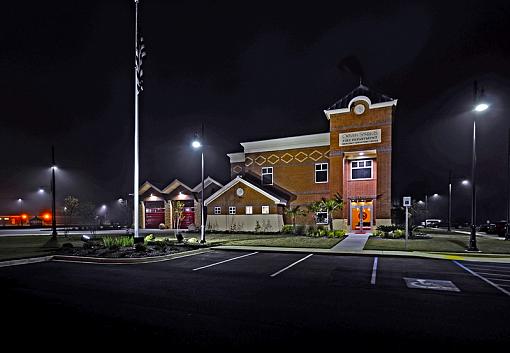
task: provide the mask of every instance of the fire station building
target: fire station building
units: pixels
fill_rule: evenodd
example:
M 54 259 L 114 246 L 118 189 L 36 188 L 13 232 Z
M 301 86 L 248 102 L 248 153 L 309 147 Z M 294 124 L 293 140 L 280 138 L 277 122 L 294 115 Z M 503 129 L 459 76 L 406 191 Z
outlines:
M 335 229 L 358 230 L 362 227 L 368 230 L 377 225 L 391 224 L 391 180 L 392 124 L 397 100 L 376 92 L 361 84 L 323 112 L 329 121 L 329 132 L 241 143 L 243 151 L 228 154 L 232 180 L 206 199 L 207 213 L 207 229 L 226 230 L 279 230 L 284 223 L 290 224 L 284 213 L 284 208 L 300 205 L 304 209 L 314 201 L 332 198 L 338 194 L 344 201 L 343 211 L 333 215 L 333 225 Z M 296 220 L 298 224 L 327 224 L 327 212 L 318 212 Z

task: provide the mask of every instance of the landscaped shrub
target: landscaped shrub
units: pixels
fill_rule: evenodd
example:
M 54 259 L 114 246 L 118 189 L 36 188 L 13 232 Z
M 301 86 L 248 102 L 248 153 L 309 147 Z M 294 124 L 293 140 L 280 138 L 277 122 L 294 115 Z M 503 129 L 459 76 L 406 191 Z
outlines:
M 134 245 L 134 238 L 130 236 L 125 236 L 115 237 L 107 236 L 102 238 L 103 243 L 105 247 L 112 249 L 120 247 L 129 247 Z
M 385 233 L 383 231 L 379 230 L 375 230 L 372 234 L 374 236 L 383 238 L 385 237 Z
M 176 235 L 175 236 L 178 243 L 182 243 L 183 241 L 183 237 L 182 233 L 176 233 Z
M 145 236 L 144 241 L 144 243 L 149 243 L 147 242 L 153 241 L 155 240 L 155 236 L 152 234 L 148 234 L 150 235 Z
M 376 230 L 378 230 L 387 233 L 394 231 L 398 229 L 404 229 L 404 226 L 400 225 L 396 225 L 392 224 L 393 225 L 381 225 L 377 226 Z
M 308 227 L 307 231 L 307 235 L 310 236 L 315 236 L 316 230 L 317 232 L 317 228 L 314 226 L 312 225 Z
M 405 236 L 405 230 L 399 229 L 397 229 L 393 231 L 393 238 L 396 239 L 404 238 Z
M 334 237 L 339 238 L 341 238 L 345 236 L 346 235 L 346 231 L 344 230 L 335 230 L 334 233 Z
M 284 225 L 282 228 L 281 233 L 284 234 L 292 234 L 294 231 L 294 229 L 292 225 Z

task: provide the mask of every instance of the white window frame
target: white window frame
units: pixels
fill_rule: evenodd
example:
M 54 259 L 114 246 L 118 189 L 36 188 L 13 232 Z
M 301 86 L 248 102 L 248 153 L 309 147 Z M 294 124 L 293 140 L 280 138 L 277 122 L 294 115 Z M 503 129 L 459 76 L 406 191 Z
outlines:
M 246 215 L 250 215 L 253 214 L 253 206 L 245 206 L 245 213 Z
M 316 212 L 316 224 L 323 225 L 325 225 L 329 224 L 329 215 L 327 210 L 325 211 L 320 211 Z M 317 216 L 321 213 L 326 213 L 325 222 L 318 222 L 319 217 Z
M 329 179 L 329 164 L 327 163 L 315 163 L 315 183 L 328 183 Z M 317 181 L 317 172 L 322 172 L 325 171 L 326 173 L 326 181 Z M 324 169 L 319 169 L 318 171 L 317 167 L 319 166 L 323 167 L 325 164 L 326 168 Z
M 265 205 L 263 206 L 261 206 L 261 213 L 264 214 L 270 214 L 270 207 Z
M 352 160 L 351 163 L 351 172 L 350 174 L 351 180 L 356 180 L 354 181 L 363 180 L 372 180 L 373 178 L 373 172 L 374 160 L 370 159 L 367 159 L 363 160 Z M 370 169 L 371 177 L 369 178 L 353 178 L 353 170 L 356 169 L 364 169 L 369 168 L 365 166 L 366 162 L 370 162 Z M 364 167 L 359 167 L 359 163 L 362 162 L 363 162 Z M 358 163 L 356 167 L 352 166 L 354 162 Z
M 214 209 L 214 214 L 217 215 L 221 215 L 221 207 L 219 206 L 215 206 Z
M 229 215 L 236 215 L 236 206 L 229 206 Z
M 261 170 L 261 181 L 262 185 L 273 185 L 274 181 L 273 167 L 262 167 Z M 264 175 L 271 175 L 271 183 L 269 184 L 264 183 Z

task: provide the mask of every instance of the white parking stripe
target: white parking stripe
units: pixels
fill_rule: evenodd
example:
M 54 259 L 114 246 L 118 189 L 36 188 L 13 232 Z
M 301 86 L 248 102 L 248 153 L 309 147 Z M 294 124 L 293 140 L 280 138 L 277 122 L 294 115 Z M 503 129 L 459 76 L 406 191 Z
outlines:
M 252 253 L 240 256 L 222 261 L 208 265 L 193 269 L 193 271 L 196 271 L 214 266 L 232 261 L 243 258 L 249 256 L 257 254 L 259 252 L 254 252 Z
M 496 273 L 484 272 L 478 272 L 479 274 L 484 275 L 496 276 L 499 277 L 499 276 L 506 277 L 510 277 L 510 273 L 509 275 Z
M 488 278 L 492 280 L 499 281 L 510 282 L 510 279 L 506 279 L 492 278 Z
M 474 268 L 482 270 L 492 271 L 503 272 L 510 272 L 510 267 L 506 267 L 488 266 L 474 265 L 470 265 L 470 268 Z
M 281 270 L 271 275 L 270 277 L 274 277 L 285 271 L 290 268 L 307 259 L 313 255 L 314 254 L 310 254 L 305 257 L 295 262 Z
M 486 278 L 475 272 L 471 270 L 465 266 L 454 260 L 453 263 L 454 263 L 460 267 L 467 271 L 473 275 L 481 279 L 507 295 L 510 296 L 510 292 L 502 288 L 502 287 Z
M 378 262 L 378 257 L 375 257 L 374 259 L 372 273 L 371 280 L 371 284 L 374 285 L 375 285 L 376 281 L 377 268 Z

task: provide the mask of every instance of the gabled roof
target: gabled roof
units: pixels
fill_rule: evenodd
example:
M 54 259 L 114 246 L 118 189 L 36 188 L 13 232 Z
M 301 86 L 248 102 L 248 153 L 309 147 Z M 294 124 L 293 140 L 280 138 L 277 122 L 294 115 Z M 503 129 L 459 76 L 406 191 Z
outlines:
M 331 115 L 336 114 L 345 113 L 349 112 L 351 107 L 352 103 L 356 101 L 361 100 L 365 101 L 368 105 L 369 109 L 386 107 L 395 106 L 397 103 L 397 99 L 394 99 L 386 95 L 377 92 L 361 84 L 359 86 L 346 95 L 326 109 L 324 112 L 329 121 Z
M 240 176 L 239 175 L 215 193 L 205 200 L 204 205 L 207 206 L 208 204 L 216 199 L 233 187 L 238 184 L 241 183 L 265 196 L 275 202 L 275 204 L 279 204 L 286 205 L 287 203 L 286 201 L 263 189 L 244 179 Z
M 181 186 L 190 191 L 190 192 L 194 192 L 193 191 L 190 187 L 183 183 L 179 180 L 177 179 L 175 179 L 161 191 L 164 193 L 169 193 L 174 190 L 178 187 Z
M 390 102 L 394 100 L 394 99 L 386 95 L 377 92 L 367 86 L 361 84 L 346 95 L 331 105 L 327 110 L 334 110 L 344 108 L 348 108 L 350 103 L 352 99 L 359 96 L 363 96 L 369 98 L 372 104 L 382 103 L 386 102 Z
M 152 188 L 153 189 L 161 193 L 163 193 L 163 191 L 148 181 L 145 181 L 143 185 L 141 186 L 139 190 L 139 194 L 143 194 L 144 193 L 150 189 Z
M 219 186 L 220 188 L 224 186 L 209 176 L 204 181 L 204 188 L 206 188 L 212 184 L 215 184 Z M 194 192 L 200 192 L 201 190 L 202 183 L 201 182 L 195 186 L 192 190 Z

